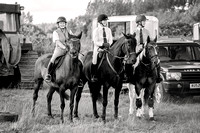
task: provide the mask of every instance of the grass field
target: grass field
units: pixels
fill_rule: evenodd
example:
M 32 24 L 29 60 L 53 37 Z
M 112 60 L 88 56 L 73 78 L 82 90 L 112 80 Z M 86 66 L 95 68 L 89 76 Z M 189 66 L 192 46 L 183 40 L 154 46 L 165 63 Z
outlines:
M 39 96 L 37 101 L 36 110 L 36 115 L 33 119 L 31 114 L 32 102 L 32 98 L 33 90 L 19 90 L 15 89 L 11 90 L 2 89 L 0 92 L 0 112 L 8 111 L 13 112 L 19 114 L 19 119 L 17 122 L 11 123 L 10 122 L 0 123 L 0 133 L 119 133 L 174 133 L 200 133 L 200 98 L 186 99 L 180 100 L 176 102 L 170 102 L 155 104 L 155 111 L 154 111 L 156 122 L 149 122 L 148 117 L 147 106 L 145 109 L 146 114 L 144 118 L 138 120 L 134 115 L 130 117 L 128 113 L 129 105 L 129 99 L 128 95 L 120 95 L 119 112 L 119 120 L 115 121 L 113 115 L 114 114 L 113 97 L 109 97 L 109 101 L 107 111 L 107 121 L 105 125 L 100 119 L 98 120 L 93 119 L 92 110 L 92 104 L 90 96 L 87 94 L 83 94 L 80 103 L 79 110 L 79 114 L 80 120 L 74 120 L 74 123 L 70 123 L 68 119 L 69 109 L 69 101 L 66 102 L 65 113 L 65 120 L 64 124 L 60 124 L 60 104 L 59 95 L 56 93 L 54 94 L 52 102 L 52 112 L 54 115 L 54 119 L 49 118 L 47 115 L 47 104 L 46 99 L 47 89 L 39 91 Z M 99 114 L 101 114 L 101 105 L 98 105 Z

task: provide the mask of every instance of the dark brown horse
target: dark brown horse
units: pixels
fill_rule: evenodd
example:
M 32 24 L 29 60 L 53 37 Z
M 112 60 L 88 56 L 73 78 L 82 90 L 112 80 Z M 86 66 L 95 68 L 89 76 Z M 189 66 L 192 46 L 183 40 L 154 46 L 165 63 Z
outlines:
M 148 36 L 147 42 L 145 45 L 143 50 L 140 54 L 138 58 L 139 59 L 139 63 L 135 70 L 134 78 L 135 82 L 135 92 L 134 89 L 133 91 L 134 87 L 129 87 L 129 91 L 130 105 L 129 113 L 132 114 L 133 112 L 133 99 L 135 94 L 134 94 L 136 91 L 136 116 L 140 118 L 144 113 L 143 104 L 144 100 L 142 99 L 144 98 L 148 105 L 149 109 L 149 114 L 150 120 L 154 120 L 153 110 L 154 106 L 154 92 L 156 87 L 156 83 L 157 71 L 156 66 L 159 60 L 158 61 L 158 56 L 156 50 L 156 41 L 157 39 L 155 37 L 154 41 L 150 41 L 150 39 Z
M 65 107 L 65 103 L 64 98 L 68 99 L 68 95 L 64 92 L 68 89 L 70 89 L 71 93 L 70 94 L 70 121 L 73 121 L 72 116 L 73 109 L 74 105 L 74 100 L 75 94 L 78 88 L 78 81 L 79 83 L 82 68 L 82 64 L 78 58 L 78 53 L 79 55 L 81 45 L 80 40 L 82 34 L 81 32 L 78 36 L 70 35 L 69 33 L 69 41 L 68 43 L 70 47 L 69 53 L 68 51 L 65 56 L 62 64 L 55 70 L 55 74 L 56 76 L 53 83 L 49 84 L 50 87 L 47 96 L 48 115 L 52 117 L 53 117 L 51 111 L 51 102 L 53 93 L 56 91 L 58 92 L 60 96 L 61 106 L 61 121 L 64 122 L 63 116 L 63 112 Z M 50 58 L 50 54 L 46 54 L 38 58 L 35 64 L 35 68 L 34 77 L 35 83 L 33 97 L 33 113 L 34 113 L 36 101 L 38 97 L 38 92 L 41 85 L 42 84 L 46 74 L 47 74 L 47 70 L 45 64 L 47 64 Z
M 102 58 L 99 62 L 97 75 L 98 77 L 98 82 L 91 82 L 91 72 L 92 56 L 92 52 L 87 53 L 83 62 L 83 73 L 85 77 L 83 80 L 84 83 L 88 82 L 88 84 L 90 91 L 92 99 L 93 105 L 93 113 L 95 118 L 99 117 L 97 110 L 97 108 L 96 103 L 100 93 L 101 87 L 102 85 L 103 87 L 103 109 L 102 118 L 105 123 L 106 115 L 106 109 L 108 101 L 107 99 L 108 95 L 108 90 L 111 86 L 116 89 L 115 90 L 114 108 L 115 112 L 114 116 L 117 120 L 118 116 L 118 109 L 119 97 L 122 86 L 123 81 L 124 69 L 124 64 L 127 63 L 131 64 L 135 63 L 136 59 L 136 55 L 135 51 L 136 43 L 135 34 L 133 35 L 128 34 L 127 36 L 125 33 L 123 37 L 122 37 L 116 42 L 111 46 L 109 50 L 105 52 L 104 56 Z M 75 116 L 78 117 L 78 103 L 80 99 L 82 90 L 80 88 L 77 93 L 75 109 Z

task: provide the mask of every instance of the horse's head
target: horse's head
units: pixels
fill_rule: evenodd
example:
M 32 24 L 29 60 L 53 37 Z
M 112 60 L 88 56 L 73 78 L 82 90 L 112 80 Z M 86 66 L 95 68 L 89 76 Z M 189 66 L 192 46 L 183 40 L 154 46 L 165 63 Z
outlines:
M 69 40 L 69 44 L 70 48 L 69 53 L 70 54 L 72 58 L 77 58 L 80 51 L 81 45 L 80 39 L 82 35 L 82 31 L 80 34 L 76 36 L 74 35 L 72 35 L 68 33 Z
M 152 42 L 149 37 L 148 35 L 146 46 L 145 44 L 144 48 L 145 46 L 145 57 L 150 61 L 151 67 L 152 68 L 154 68 L 158 62 L 158 55 L 156 50 L 157 44 L 156 45 L 157 37 L 155 37 L 155 38 Z
M 132 34 L 124 34 L 123 32 L 123 34 L 125 38 L 124 44 L 122 48 L 122 50 L 125 55 L 125 63 L 128 64 L 134 64 L 136 61 L 136 43 L 135 32 L 132 36 Z

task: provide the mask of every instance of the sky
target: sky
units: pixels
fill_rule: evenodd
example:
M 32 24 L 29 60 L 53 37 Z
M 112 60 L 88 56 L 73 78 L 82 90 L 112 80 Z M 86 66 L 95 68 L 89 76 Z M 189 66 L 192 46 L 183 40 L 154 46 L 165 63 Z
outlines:
M 30 13 L 33 17 L 33 24 L 48 23 L 55 23 L 57 19 L 59 16 L 63 16 L 66 17 L 67 20 L 74 19 L 74 18 L 80 16 L 78 15 L 83 15 L 86 13 L 86 9 L 88 4 L 90 1 L 91 0 L 0 0 L 0 3 L 13 4 L 16 2 L 22 6 L 24 6 L 24 11 L 25 13 L 30 12 Z

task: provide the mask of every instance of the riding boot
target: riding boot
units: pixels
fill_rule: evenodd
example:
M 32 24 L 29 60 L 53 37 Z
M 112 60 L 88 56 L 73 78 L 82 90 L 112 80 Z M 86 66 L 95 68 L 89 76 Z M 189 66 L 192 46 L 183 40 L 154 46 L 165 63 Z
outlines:
M 98 81 L 97 74 L 97 64 L 92 64 L 91 67 L 91 81 L 93 82 L 97 82 Z
M 160 83 L 163 79 L 161 78 L 160 69 L 160 63 L 158 63 L 156 67 L 157 67 L 157 76 L 156 83 Z
M 51 75 L 51 71 L 53 66 L 53 63 L 51 61 L 48 65 L 47 70 L 48 74 L 46 75 L 45 80 L 47 82 L 51 82 L 52 79 Z

